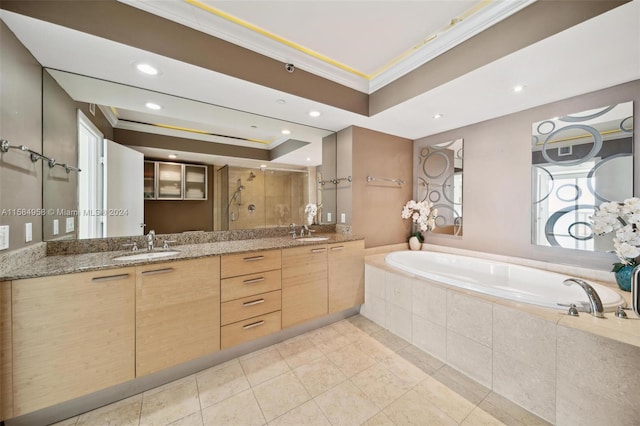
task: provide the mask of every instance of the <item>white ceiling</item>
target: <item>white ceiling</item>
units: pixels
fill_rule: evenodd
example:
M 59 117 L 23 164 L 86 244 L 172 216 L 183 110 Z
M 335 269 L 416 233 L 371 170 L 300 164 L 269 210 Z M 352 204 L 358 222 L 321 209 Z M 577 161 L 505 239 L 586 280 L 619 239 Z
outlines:
M 366 117 L 124 45 L 1 10 L 0 16 L 43 66 L 116 82 L 286 121 L 283 125 L 293 123 L 336 131 L 355 125 L 411 139 L 416 139 L 640 78 L 640 0 L 635 0 L 473 71 L 371 117 Z M 368 70 L 387 60 L 395 42 L 397 50 L 404 50 L 409 37 L 416 36 L 402 34 L 398 40 L 385 46 L 385 58 L 378 57 L 378 48 L 372 35 L 362 44 L 325 41 L 327 31 L 302 31 L 311 24 L 301 17 L 309 17 L 308 8 L 319 2 L 286 2 L 265 0 L 256 2 L 208 2 L 218 6 L 222 5 L 245 20 L 254 19 L 256 24 L 267 26 L 271 22 L 296 21 L 295 29 L 285 35 L 316 49 L 328 49 L 326 54 L 345 59 L 353 66 Z M 280 162 L 299 165 L 320 164 L 318 141 L 281 158 Z M 388 19 L 373 21 L 351 15 L 352 28 L 367 34 L 385 33 L 379 22 L 387 23 Z M 161 69 L 161 75 L 151 78 L 136 73 L 133 64 L 143 61 L 151 63 Z M 327 3 L 356 3 L 365 10 L 373 3 L 384 3 L 388 8 L 398 2 L 392 1 L 375 2 L 363 1 Z M 181 1 L 162 1 L 149 4 L 175 7 L 174 18 L 183 5 Z M 339 49 L 341 44 L 345 51 L 352 48 L 366 52 L 353 60 Z M 427 2 L 415 2 L 424 7 L 456 2 Z M 308 117 L 309 110 L 318 110 L 323 114 L 317 118 Z M 512 89 L 518 83 L 526 86 L 522 92 L 514 93 Z M 435 113 L 443 114 L 441 119 L 432 119 Z M 287 10 L 288 19 L 282 18 L 283 10 Z M 329 12 L 317 13 L 325 19 Z M 292 132 L 291 139 L 302 139 Z M 254 4 L 256 9 L 249 7 L 243 3 Z M 412 25 L 421 25 L 418 18 Z

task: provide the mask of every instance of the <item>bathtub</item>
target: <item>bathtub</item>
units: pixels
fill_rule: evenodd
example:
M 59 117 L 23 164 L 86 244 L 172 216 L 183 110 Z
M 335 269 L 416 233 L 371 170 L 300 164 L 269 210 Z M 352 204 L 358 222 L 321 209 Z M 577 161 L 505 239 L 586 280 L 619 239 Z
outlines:
M 434 281 L 492 296 L 550 308 L 566 310 L 569 304 L 576 304 L 579 310 L 584 311 L 589 305 L 587 297 L 583 289 L 576 285 L 566 286 L 562 282 L 570 276 L 557 273 L 506 263 L 464 256 L 424 251 L 399 251 L 390 253 L 384 258 L 387 264 L 406 272 Z M 617 306 L 626 304 L 624 298 L 613 289 L 595 283 L 589 282 L 599 295 L 606 312 L 616 311 Z

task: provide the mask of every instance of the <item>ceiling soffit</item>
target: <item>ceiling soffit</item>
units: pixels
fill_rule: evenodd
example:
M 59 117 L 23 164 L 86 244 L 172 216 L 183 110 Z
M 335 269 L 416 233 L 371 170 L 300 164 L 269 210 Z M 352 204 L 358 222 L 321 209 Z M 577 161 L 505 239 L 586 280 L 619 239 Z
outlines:
M 303 70 L 288 73 L 281 62 L 191 28 L 143 11 L 114 0 L 91 2 L 80 0 L 57 0 L 9 1 L 3 0 L 0 4 L 1 8 L 142 49 L 197 66 L 366 116 L 374 115 L 439 86 L 462 75 L 588 19 L 628 2 L 611 0 L 593 1 L 538 1 L 378 90 L 370 95 L 347 87 Z

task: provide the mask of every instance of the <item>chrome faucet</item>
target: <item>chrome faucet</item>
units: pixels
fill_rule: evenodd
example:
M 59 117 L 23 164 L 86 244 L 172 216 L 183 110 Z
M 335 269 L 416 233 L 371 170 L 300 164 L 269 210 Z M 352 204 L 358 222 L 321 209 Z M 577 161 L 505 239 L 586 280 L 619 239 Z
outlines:
M 154 230 L 150 230 L 148 234 L 145 236 L 147 245 L 147 250 L 149 251 L 153 251 L 154 248 L 155 232 Z
M 296 224 L 292 223 L 289 226 L 290 230 L 289 233 L 292 237 L 294 239 L 296 238 L 296 234 L 295 225 Z
M 640 273 L 640 266 L 636 266 L 633 270 L 632 275 L 632 291 L 631 295 L 632 301 L 632 308 L 636 315 L 640 316 L 640 284 L 638 281 L 638 276 Z
M 604 318 L 604 310 L 603 305 L 599 296 L 596 291 L 591 285 L 584 281 L 580 279 L 574 278 L 569 278 L 565 280 L 562 283 L 568 286 L 575 284 L 579 285 L 585 292 L 588 298 L 590 307 L 590 312 L 592 316 L 599 318 Z
M 311 234 L 309 228 L 307 225 L 302 225 L 300 232 L 300 236 L 303 237 L 304 237 L 305 233 L 306 230 L 310 236 Z

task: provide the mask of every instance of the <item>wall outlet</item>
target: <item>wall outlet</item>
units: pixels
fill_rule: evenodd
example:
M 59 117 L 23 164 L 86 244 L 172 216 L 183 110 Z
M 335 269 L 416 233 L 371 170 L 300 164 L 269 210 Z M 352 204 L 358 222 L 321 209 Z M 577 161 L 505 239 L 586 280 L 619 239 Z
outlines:
M 31 242 L 33 238 L 32 229 L 32 223 L 25 223 L 25 242 Z
M 341 218 L 340 216 L 341 223 L 346 223 L 346 215 L 345 213 L 341 213 Z
M 9 248 L 9 229 L 10 229 L 9 225 L 3 225 L 5 226 L 0 226 L 0 250 L 5 250 Z
M 59 233 L 59 221 L 58 219 L 54 219 L 53 222 L 53 235 L 58 235 Z
M 331 222 L 332 218 L 332 215 L 329 211 L 327 214 L 327 222 Z
M 66 233 L 73 232 L 75 228 L 74 218 L 73 217 L 69 217 L 67 218 L 66 219 Z

